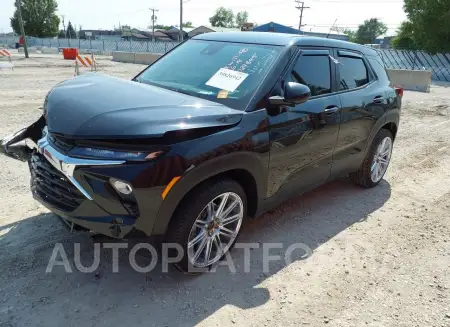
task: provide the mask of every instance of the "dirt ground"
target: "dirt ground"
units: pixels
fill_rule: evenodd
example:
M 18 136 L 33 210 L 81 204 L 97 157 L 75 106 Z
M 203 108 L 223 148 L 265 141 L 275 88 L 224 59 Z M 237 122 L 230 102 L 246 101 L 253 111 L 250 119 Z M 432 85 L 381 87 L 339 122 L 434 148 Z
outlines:
M 110 250 L 102 250 L 100 268 L 94 273 L 65 272 L 63 267 L 56 267 L 50 274 L 45 271 L 55 243 L 62 243 L 72 261 L 73 243 L 82 243 L 82 263 L 92 264 L 95 238 L 86 233 L 72 235 L 58 219 L 32 199 L 29 189 L 29 172 L 26 164 L 6 158 L 0 158 L 0 320 L 0 326 L 230 326 L 396 326 L 450 326 L 450 87 L 434 86 L 429 94 L 405 92 L 401 124 L 394 148 L 393 160 L 384 181 L 376 188 L 365 190 L 354 186 L 347 180 L 333 182 L 301 196 L 244 226 L 239 242 L 260 243 L 306 244 L 313 252 L 308 258 L 299 258 L 287 266 L 284 261 L 272 262 L 269 273 L 262 273 L 262 248 L 253 250 L 249 273 L 243 273 L 243 252 L 236 249 L 232 252 L 238 272 L 233 275 L 223 266 L 214 273 L 195 277 L 182 275 L 172 268 L 166 274 L 156 271 L 143 274 L 134 271 L 129 264 L 126 250 L 121 251 L 119 273 L 112 273 Z M 14 56 L 15 70 L 0 69 L 0 139 L 36 119 L 46 93 L 53 85 L 73 75 L 73 66 L 57 57 L 32 54 L 32 59 L 24 60 Z M 99 71 L 125 78 L 133 77 L 144 66 L 114 63 L 108 58 L 99 58 Z

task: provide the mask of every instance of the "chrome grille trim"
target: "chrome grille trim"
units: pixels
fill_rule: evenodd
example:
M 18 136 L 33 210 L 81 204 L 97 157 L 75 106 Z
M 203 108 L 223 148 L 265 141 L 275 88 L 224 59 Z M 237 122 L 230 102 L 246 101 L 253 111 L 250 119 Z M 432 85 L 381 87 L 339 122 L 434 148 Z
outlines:
M 48 134 L 44 133 L 44 137 L 38 140 L 37 144 L 30 142 L 26 143 L 30 148 L 34 148 L 45 157 L 46 160 L 59 171 L 64 174 L 73 185 L 89 200 L 94 200 L 91 196 L 80 184 L 74 177 L 74 172 L 77 167 L 88 166 L 100 166 L 119 165 L 125 163 L 125 161 L 117 160 L 97 160 L 74 158 L 70 157 L 59 152 L 49 144 L 47 138 Z

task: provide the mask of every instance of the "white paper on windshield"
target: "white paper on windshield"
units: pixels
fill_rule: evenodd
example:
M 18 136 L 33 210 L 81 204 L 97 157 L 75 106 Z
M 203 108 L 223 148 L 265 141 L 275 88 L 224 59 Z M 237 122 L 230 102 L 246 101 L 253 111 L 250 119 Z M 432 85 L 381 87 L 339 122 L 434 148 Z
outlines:
M 218 72 L 211 77 L 206 83 L 206 85 L 214 87 L 231 92 L 234 92 L 245 79 L 247 78 L 248 74 L 246 73 L 236 71 L 225 68 L 221 68 Z

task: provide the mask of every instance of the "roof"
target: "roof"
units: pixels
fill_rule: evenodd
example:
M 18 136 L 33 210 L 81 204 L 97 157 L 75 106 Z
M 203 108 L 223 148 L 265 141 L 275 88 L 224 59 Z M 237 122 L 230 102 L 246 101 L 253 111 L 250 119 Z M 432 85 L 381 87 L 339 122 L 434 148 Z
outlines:
M 239 32 L 241 31 L 240 28 L 231 28 L 221 27 L 217 27 L 203 26 L 205 27 L 212 30 L 216 32 Z
M 368 55 L 374 55 L 377 53 L 373 49 L 357 44 L 345 41 L 318 37 L 305 36 L 296 34 L 264 32 L 230 32 L 216 33 L 207 33 L 198 35 L 192 38 L 194 39 L 218 41 L 242 43 L 264 44 L 280 46 L 297 45 L 318 46 L 339 48 L 343 48 L 361 52 Z
M 210 32 L 214 32 L 214 30 L 210 27 L 208 27 L 203 25 L 198 27 L 188 32 L 188 33 L 192 34 L 193 31 L 194 33 L 198 31 L 199 30 L 208 30 Z
M 164 31 L 159 30 L 155 30 L 154 35 L 155 38 L 159 40 L 165 40 L 169 41 L 172 40 L 168 35 L 164 33 Z M 153 36 L 153 32 L 151 31 L 144 30 L 140 30 L 140 34 L 141 34 L 149 38 L 150 40 Z
M 173 34 L 175 33 L 179 33 L 179 31 L 180 31 L 178 27 L 172 26 L 169 30 L 165 30 L 165 33 Z M 183 32 L 188 33 L 195 29 L 196 28 L 190 27 L 183 27 Z
M 298 29 L 293 28 L 289 26 L 287 26 L 273 22 L 271 22 L 257 26 L 253 28 L 253 31 L 268 31 L 269 28 L 271 28 L 275 29 L 284 33 L 299 34 L 303 34 L 303 31 L 299 31 L 301 32 L 299 33 Z
M 149 37 L 140 33 L 134 32 L 132 32 L 131 35 L 136 38 L 143 39 L 149 39 Z

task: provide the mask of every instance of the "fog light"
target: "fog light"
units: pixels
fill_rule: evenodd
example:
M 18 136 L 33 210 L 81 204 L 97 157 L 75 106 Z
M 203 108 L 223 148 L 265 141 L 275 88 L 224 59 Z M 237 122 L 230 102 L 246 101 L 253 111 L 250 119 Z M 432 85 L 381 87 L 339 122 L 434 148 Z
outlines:
M 110 182 L 115 189 L 120 193 L 127 195 L 131 194 L 132 192 L 132 188 L 129 184 L 119 180 L 114 179 L 110 179 Z

